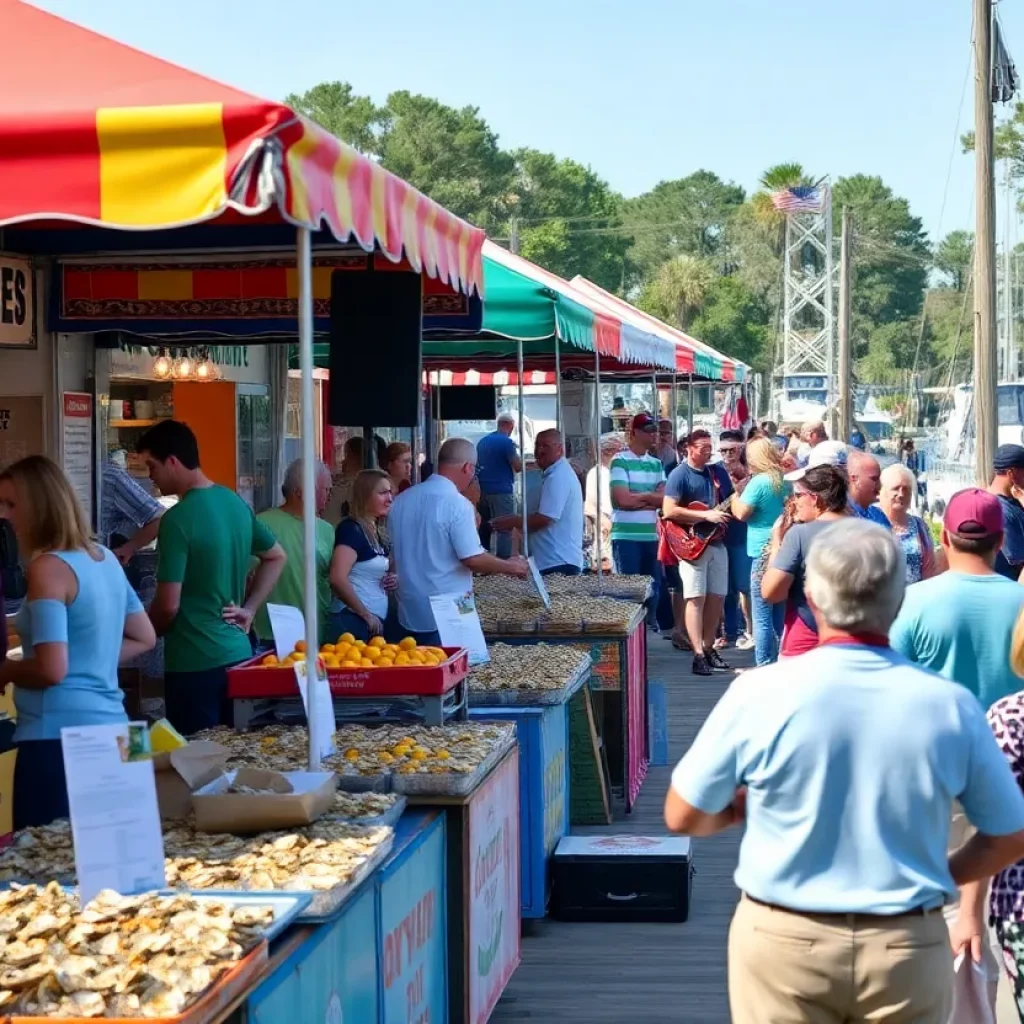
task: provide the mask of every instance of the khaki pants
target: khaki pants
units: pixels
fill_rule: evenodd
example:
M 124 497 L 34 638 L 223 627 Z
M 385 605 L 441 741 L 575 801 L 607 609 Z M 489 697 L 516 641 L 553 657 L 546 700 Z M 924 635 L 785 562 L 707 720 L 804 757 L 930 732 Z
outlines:
M 729 935 L 729 996 L 733 1024 L 841 1024 L 874 1021 L 896 1024 L 947 1024 L 951 1008 L 953 971 L 947 928 L 941 912 L 908 914 L 888 919 L 859 915 L 805 915 L 766 907 L 743 897 L 734 916 Z

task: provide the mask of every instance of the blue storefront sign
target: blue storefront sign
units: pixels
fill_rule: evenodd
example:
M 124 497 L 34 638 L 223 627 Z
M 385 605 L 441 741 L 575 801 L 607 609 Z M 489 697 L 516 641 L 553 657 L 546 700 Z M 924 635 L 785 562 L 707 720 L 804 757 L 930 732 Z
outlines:
M 434 812 L 405 813 L 398 824 L 393 852 L 377 874 L 379 929 L 377 940 L 380 969 L 380 1001 L 383 1024 L 444 1024 L 447 1020 L 446 840 L 444 815 Z
M 337 918 L 313 929 L 308 940 L 254 991 L 247 1004 L 248 1024 L 280 1024 L 287 1021 L 318 1024 L 371 1024 L 379 1020 L 375 885 L 371 878 Z
M 569 785 L 567 704 L 550 706 L 471 708 L 470 715 L 473 719 L 515 721 L 519 748 L 520 802 L 521 912 L 523 918 L 541 918 L 545 916 L 549 886 L 549 862 L 559 839 L 568 833 Z

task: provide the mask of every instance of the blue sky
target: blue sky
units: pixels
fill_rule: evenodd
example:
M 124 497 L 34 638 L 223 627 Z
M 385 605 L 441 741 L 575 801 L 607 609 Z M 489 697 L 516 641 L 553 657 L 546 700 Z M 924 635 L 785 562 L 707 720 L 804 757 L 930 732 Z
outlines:
M 960 110 L 970 52 L 970 0 L 627 0 L 519 0 L 514 4 L 469 4 L 461 0 L 370 0 L 176 0 L 150 5 L 133 0 L 35 0 L 38 6 L 235 86 L 275 99 L 329 79 L 342 79 L 379 100 L 399 88 L 425 93 L 452 105 L 476 104 L 506 147 L 528 145 L 587 163 L 628 196 L 705 167 L 752 190 L 765 167 L 795 159 L 815 174 L 881 174 L 933 233 L 972 225 L 972 163 L 956 149 L 945 211 L 943 201 L 957 120 L 963 132 L 973 121 L 970 85 Z M 1024 5 L 1007 0 L 1000 4 L 1010 48 L 1024 71 Z

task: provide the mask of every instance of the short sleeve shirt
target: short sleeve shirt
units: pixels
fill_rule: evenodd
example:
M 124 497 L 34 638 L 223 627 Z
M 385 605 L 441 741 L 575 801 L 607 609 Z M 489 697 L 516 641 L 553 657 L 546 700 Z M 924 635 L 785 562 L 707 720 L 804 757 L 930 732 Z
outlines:
M 518 456 L 518 450 L 511 437 L 500 431 L 495 431 L 482 438 L 477 445 L 477 455 L 478 461 L 477 472 L 482 494 L 513 494 L 515 476 L 512 463 Z
M 670 474 L 666 487 L 666 496 L 671 498 L 681 506 L 685 506 L 700 502 L 710 508 L 720 504 L 732 494 L 734 489 L 727 471 L 719 464 L 709 464 L 702 470 L 693 469 L 685 460 Z M 717 540 L 715 544 L 722 544 L 723 540 Z
M 746 786 L 746 824 L 735 877 L 736 886 L 756 899 L 802 912 L 894 914 L 938 906 L 955 898 L 956 889 L 948 868 L 947 845 L 953 802 L 959 800 L 969 821 L 985 835 L 1007 835 L 1024 828 L 1024 799 L 975 699 L 966 690 L 916 666 L 887 648 L 829 644 L 802 656 L 797 669 L 786 661 L 745 673 L 729 687 L 671 777 L 673 789 L 691 805 L 708 814 L 720 813 L 732 802 L 738 787 Z
M 581 569 L 583 564 L 583 494 L 578 478 L 568 460 L 563 457 L 547 468 L 543 474 L 538 512 L 552 521 L 547 527 L 529 534 L 529 550 L 541 572 L 556 566 L 571 565 Z
M 770 542 L 772 529 L 775 522 L 782 513 L 789 486 L 784 481 L 781 488 L 777 490 L 769 474 L 761 473 L 754 476 L 747 485 L 739 499 L 754 512 L 747 521 L 747 554 L 752 557 L 759 557 L 766 544 Z
M 168 672 L 197 672 L 234 664 L 252 656 L 248 635 L 223 619 L 223 609 L 230 604 L 242 605 L 251 556 L 263 554 L 277 542 L 269 528 L 258 520 L 241 497 L 220 485 L 191 489 L 161 518 L 158 539 L 158 583 L 181 583 L 180 607 L 165 641 L 165 665 Z
M 771 566 L 794 577 L 786 603 L 785 629 L 781 651 L 782 655 L 791 656 L 802 653 L 816 646 L 818 641 L 817 628 L 807 602 L 804 586 L 807 555 L 815 538 L 832 525 L 832 521 L 818 521 L 796 524 L 787 531 Z
M 610 463 L 609 472 L 610 487 L 613 492 L 616 487 L 625 486 L 631 494 L 647 494 L 655 492 L 665 481 L 664 469 L 661 460 L 650 454 L 638 456 L 629 449 L 616 455 Z M 637 541 L 656 542 L 658 538 L 657 529 L 658 512 L 656 508 L 635 510 L 613 508 L 610 540 L 615 541 Z
M 1002 495 L 998 495 L 1004 518 L 1004 539 L 995 567 L 996 571 L 1010 579 L 1017 580 L 1024 565 L 1024 508 L 1016 499 Z

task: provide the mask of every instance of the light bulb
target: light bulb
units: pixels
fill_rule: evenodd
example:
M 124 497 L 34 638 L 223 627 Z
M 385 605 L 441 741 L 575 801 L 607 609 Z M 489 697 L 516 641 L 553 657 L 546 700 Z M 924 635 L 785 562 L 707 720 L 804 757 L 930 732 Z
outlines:
M 172 369 L 172 363 L 169 357 L 164 354 L 160 354 L 156 359 L 153 366 L 153 371 L 155 376 L 160 379 L 166 379 L 171 375 Z
M 210 381 L 215 379 L 216 375 L 215 367 L 208 356 L 196 365 L 194 375 L 197 380 L 202 381 Z
M 181 356 L 175 362 L 173 368 L 173 373 L 176 379 L 186 379 L 192 376 L 194 364 L 192 359 L 187 356 Z

